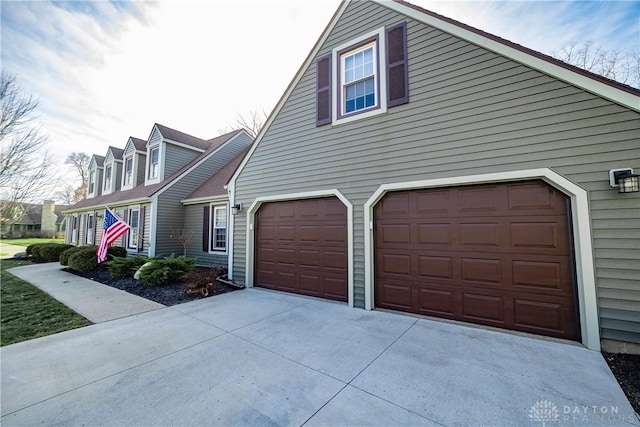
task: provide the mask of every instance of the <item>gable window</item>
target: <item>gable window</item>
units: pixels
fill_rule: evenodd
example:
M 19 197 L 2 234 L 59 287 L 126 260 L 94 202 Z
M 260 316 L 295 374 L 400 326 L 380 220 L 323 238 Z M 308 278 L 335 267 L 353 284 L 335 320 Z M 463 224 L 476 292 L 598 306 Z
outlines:
M 316 59 L 316 127 L 331 123 L 335 125 L 387 112 L 388 108 L 409 102 L 406 33 L 406 21 L 396 25 L 380 28 L 364 35 L 346 44 L 336 47 L 329 54 Z
M 134 157 L 130 156 L 124 159 L 124 186 L 128 186 L 132 185 L 133 181 L 133 158 Z
M 139 230 L 140 213 L 139 209 L 130 209 L 128 217 L 128 223 L 130 227 L 128 238 L 128 248 L 136 249 L 138 248 Z
M 95 180 L 96 174 L 95 170 L 91 170 L 89 174 L 88 192 L 91 196 L 92 195 L 94 194 L 95 186 Z
M 88 216 L 87 214 L 86 235 L 85 240 L 87 245 L 92 245 L 94 242 L 94 215 L 90 214 Z
M 112 169 L 111 165 L 105 167 L 104 188 L 105 191 L 107 192 L 111 190 Z
M 149 172 L 148 176 L 152 179 L 154 178 L 158 178 L 159 162 L 159 147 L 155 147 L 150 150 Z
M 341 115 L 344 116 L 348 114 L 372 108 L 377 106 L 378 92 L 377 60 L 374 60 L 377 54 L 377 40 L 355 49 L 344 53 L 340 55 L 340 71 L 339 80 L 341 83 L 340 95 L 341 105 Z

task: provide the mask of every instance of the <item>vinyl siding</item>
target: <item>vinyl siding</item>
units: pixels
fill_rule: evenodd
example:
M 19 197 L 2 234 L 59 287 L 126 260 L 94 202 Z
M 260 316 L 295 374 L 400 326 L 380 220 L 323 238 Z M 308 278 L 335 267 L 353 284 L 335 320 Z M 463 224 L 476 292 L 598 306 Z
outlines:
M 619 194 L 608 185 L 608 169 L 624 167 L 640 168 L 640 114 L 426 25 L 395 13 L 382 6 L 366 2 L 352 2 L 315 57 L 329 54 L 331 49 L 370 31 L 407 20 L 410 103 L 388 109 L 387 113 L 337 126 L 315 126 L 315 60 L 305 72 L 290 97 L 275 118 L 236 182 L 236 201 L 249 207 L 256 197 L 337 188 L 354 204 L 354 266 L 355 306 L 364 308 L 364 203 L 381 184 L 536 168 L 550 168 L 589 191 L 599 303 L 603 338 L 640 342 L 640 244 L 639 193 Z M 234 247 L 234 279 L 243 279 L 245 274 L 246 216 L 236 217 Z
M 203 208 L 210 205 L 207 202 L 206 204 L 192 205 L 185 206 L 185 229 L 189 231 L 193 232 L 193 239 L 189 245 L 187 251 L 188 256 L 196 259 L 197 265 L 208 266 L 221 266 L 227 269 L 228 257 L 226 252 L 214 253 L 204 252 L 202 248 L 203 222 Z
M 158 196 L 158 207 L 156 235 L 156 255 L 161 256 L 171 255 L 171 253 L 182 254 L 183 250 L 178 243 L 169 238 L 173 230 L 181 230 L 185 228 L 185 210 L 180 201 L 184 199 L 207 179 L 219 170 L 249 146 L 251 142 L 249 138 L 239 137 L 222 146 L 212 156 L 199 166 L 195 168 L 186 176 L 176 182 Z M 201 239 L 199 234 L 195 239 Z
M 137 172 L 135 177 L 134 186 L 143 185 L 145 181 L 146 155 L 138 154 L 134 154 L 134 162 L 138 165 L 135 167 Z
M 165 143 L 166 147 L 165 155 L 164 159 L 160 159 L 160 161 L 164 161 L 164 174 L 163 179 L 165 179 L 183 167 L 192 160 L 203 153 L 191 150 L 168 143 Z

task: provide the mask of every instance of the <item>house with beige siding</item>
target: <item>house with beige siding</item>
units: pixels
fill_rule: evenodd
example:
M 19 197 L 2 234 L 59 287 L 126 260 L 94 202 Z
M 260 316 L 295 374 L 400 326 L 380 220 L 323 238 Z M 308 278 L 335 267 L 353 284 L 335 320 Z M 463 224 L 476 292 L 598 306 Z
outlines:
M 237 130 L 209 140 L 204 140 L 159 124 L 155 124 L 146 140 L 130 137 L 123 148 L 109 147 L 105 156 L 94 155 L 91 160 L 87 198 L 65 210 L 68 224 L 65 240 L 69 243 L 77 245 L 97 245 L 100 240 L 105 207 L 109 207 L 132 228 L 115 245 L 124 246 L 131 255 L 157 256 L 180 255 L 184 252 L 179 236 L 188 236 L 198 242 L 203 240 L 217 242 L 211 247 L 190 250 L 188 255 L 197 258 L 199 265 L 227 265 L 227 229 L 229 210 L 226 189 L 216 187 L 213 204 L 206 197 L 193 201 L 207 206 L 214 214 L 204 218 L 201 211 L 195 211 L 199 222 L 192 223 L 192 218 L 187 218 L 188 208 L 180 202 L 214 177 L 226 176 L 227 181 L 240 161 L 238 157 L 251 145 L 252 140 L 245 130 Z M 204 219 L 218 222 L 203 225 Z M 211 230 L 215 230 L 216 236 L 211 236 Z
M 640 90 L 595 75 L 542 54 L 403 1 L 343 1 L 294 78 L 228 184 L 230 204 L 242 207 L 237 215 L 231 216 L 230 275 L 235 280 L 253 286 L 341 301 L 358 309 L 385 309 L 578 342 L 589 348 L 638 351 L 640 344 L 640 193 L 633 191 L 634 170 L 640 172 Z

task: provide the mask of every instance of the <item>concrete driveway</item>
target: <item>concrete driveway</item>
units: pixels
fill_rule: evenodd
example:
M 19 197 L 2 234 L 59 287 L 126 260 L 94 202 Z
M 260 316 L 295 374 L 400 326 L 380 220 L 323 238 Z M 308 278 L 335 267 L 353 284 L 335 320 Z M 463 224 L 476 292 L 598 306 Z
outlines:
M 1 425 L 174 426 L 182 425 L 303 426 L 373 425 L 387 426 L 413 425 L 639 425 L 636 416 L 600 354 L 576 345 L 377 311 L 368 312 L 333 303 L 256 289 L 247 289 L 177 306 L 163 308 L 1 348 Z

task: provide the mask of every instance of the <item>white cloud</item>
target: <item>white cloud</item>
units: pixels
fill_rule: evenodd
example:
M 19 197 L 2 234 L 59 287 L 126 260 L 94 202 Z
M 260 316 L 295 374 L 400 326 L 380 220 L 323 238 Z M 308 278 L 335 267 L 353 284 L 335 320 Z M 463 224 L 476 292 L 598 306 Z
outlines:
M 108 2 L 2 2 L 2 68 L 16 74 L 24 89 L 39 98 L 43 129 L 50 135 L 50 147 L 62 161 L 72 150 L 104 155 L 109 145 L 122 147 L 130 135 L 146 139 L 155 121 L 202 138 L 216 137 L 219 130 L 233 123 L 237 114 L 263 109 L 269 114 L 338 6 L 339 0 L 226 1 L 215 0 L 195 2 L 164 1 L 155 3 L 129 2 L 117 7 Z M 595 40 L 608 48 L 624 48 L 638 39 L 638 25 L 629 24 L 629 15 L 638 2 L 536 2 L 484 1 L 474 2 L 413 0 L 418 5 L 547 54 L 573 41 Z

